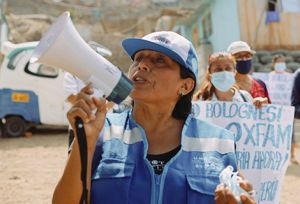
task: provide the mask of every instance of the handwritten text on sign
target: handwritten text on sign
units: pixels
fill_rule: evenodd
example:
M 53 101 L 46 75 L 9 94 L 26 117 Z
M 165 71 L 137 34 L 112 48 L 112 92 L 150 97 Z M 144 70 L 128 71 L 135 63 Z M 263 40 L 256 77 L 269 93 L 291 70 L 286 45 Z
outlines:
M 255 190 L 259 193 L 257 198 L 259 203 L 270 204 L 279 203 L 281 186 L 287 167 L 289 157 L 293 124 L 294 108 L 290 106 L 271 105 L 267 105 L 260 109 L 258 109 L 250 103 L 216 102 L 195 102 L 193 108 L 194 113 L 197 118 L 217 124 L 233 132 L 236 142 L 236 156 L 239 168 L 246 178 L 251 181 Z
M 269 94 L 271 100 L 273 104 L 286 105 L 290 105 L 291 103 L 290 98 L 291 100 L 291 92 L 293 84 L 294 76 L 293 74 L 289 73 L 280 74 L 270 73 L 252 73 L 253 77 L 263 80 L 266 84 Z

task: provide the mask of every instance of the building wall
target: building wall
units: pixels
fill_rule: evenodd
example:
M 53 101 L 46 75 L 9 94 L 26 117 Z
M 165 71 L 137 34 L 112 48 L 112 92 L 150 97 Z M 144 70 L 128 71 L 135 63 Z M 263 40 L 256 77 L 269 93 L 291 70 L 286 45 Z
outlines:
M 209 40 L 212 44 L 214 53 L 216 51 L 221 51 L 226 50 L 229 44 L 233 41 L 239 40 L 241 38 L 240 33 L 240 25 L 238 16 L 237 5 L 237 1 L 239 0 L 225 0 L 227 1 L 221 0 L 215 0 L 211 5 L 212 27 L 213 31 L 211 36 Z
M 191 40 L 195 46 L 200 60 L 199 65 L 199 78 L 201 82 L 203 79 L 207 65 L 208 58 L 211 53 L 218 51 L 222 51 L 226 50 L 229 44 L 233 41 L 240 39 L 240 32 L 238 15 L 237 10 L 237 0 L 203 0 L 202 4 L 198 10 L 196 15 L 197 17 L 190 20 L 191 24 L 184 24 L 184 32 L 185 36 Z
M 280 12 L 280 22 L 276 23 L 272 23 L 267 25 L 265 24 L 266 12 L 266 0 L 238 0 L 238 8 L 240 20 L 240 27 L 241 39 L 251 44 L 254 49 L 261 50 L 289 49 L 300 49 L 300 36 L 298 32 L 300 29 L 300 13 Z

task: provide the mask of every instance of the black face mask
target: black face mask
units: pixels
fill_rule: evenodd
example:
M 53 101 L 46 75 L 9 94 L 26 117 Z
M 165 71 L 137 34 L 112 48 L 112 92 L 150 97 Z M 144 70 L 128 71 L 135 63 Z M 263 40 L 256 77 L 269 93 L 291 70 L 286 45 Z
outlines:
M 236 65 L 236 69 L 238 73 L 243 74 L 248 74 L 250 71 L 252 67 L 252 59 L 247 59 L 249 60 L 237 60 Z

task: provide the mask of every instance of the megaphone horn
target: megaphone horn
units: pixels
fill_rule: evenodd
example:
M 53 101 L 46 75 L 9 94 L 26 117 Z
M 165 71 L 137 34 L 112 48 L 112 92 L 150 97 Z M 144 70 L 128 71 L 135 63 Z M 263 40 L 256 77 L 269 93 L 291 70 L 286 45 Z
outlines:
M 60 68 L 76 76 L 86 83 L 91 82 L 93 87 L 103 93 L 103 97 L 110 101 L 117 103 L 119 103 L 125 99 L 129 94 L 132 88 L 132 83 L 118 68 L 103 57 L 95 52 L 81 37 L 75 28 L 71 20 L 69 12 L 64 12 L 54 23 L 43 37 L 33 52 L 30 61 L 32 63 L 40 63 Z

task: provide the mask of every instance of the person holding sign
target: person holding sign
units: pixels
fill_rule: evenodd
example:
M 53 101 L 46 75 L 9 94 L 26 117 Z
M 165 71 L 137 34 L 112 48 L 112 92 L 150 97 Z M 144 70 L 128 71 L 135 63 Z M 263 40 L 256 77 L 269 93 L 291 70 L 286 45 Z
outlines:
M 191 100 L 197 81 L 198 61 L 196 52 L 190 41 L 176 33 L 168 31 L 161 31 L 148 34 L 142 38 L 130 38 L 123 41 L 122 45 L 133 61 L 128 74 L 133 83 L 133 88 L 130 95 L 133 100 L 133 107 L 121 113 L 106 114 L 105 100 L 91 97 L 92 91 L 90 86 L 83 88 L 79 94 L 80 97 L 68 113 L 68 118 L 74 129 L 74 123 L 76 116 L 83 119 L 88 147 L 88 186 L 90 203 L 110 204 L 115 203 L 164 203 L 181 204 L 204 203 L 208 204 L 237 203 L 231 191 L 224 187 L 216 188 L 219 183 L 219 175 L 224 168 L 230 165 L 236 170 L 237 166 L 235 157 L 234 138 L 231 132 L 223 128 L 195 118 L 191 112 L 192 106 Z M 53 203 L 79 203 L 82 188 L 80 178 L 80 161 L 77 134 L 75 132 L 75 139 L 63 175 L 56 188 L 53 197 Z M 240 197 L 243 204 L 251 204 L 255 203 L 252 197 L 243 193 Z M 245 190 L 249 192 L 251 188 L 244 186 Z
M 287 65 L 286 67 L 285 56 L 278 54 L 279 55 L 275 55 L 272 59 L 272 62 L 274 70 L 274 71 L 270 72 L 273 74 L 280 74 L 289 73 L 286 71 Z
M 236 63 L 234 57 L 230 53 L 224 52 L 217 52 L 209 56 L 208 65 L 205 78 L 201 85 L 199 90 L 194 96 L 194 100 L 230 101 L 237 102 L 249 102 L 255 104 L 259 109 L 262 105 L 267 103 L 266 99 L 260 97 L 253 99 L 251 95 L 247 91 L 243 90 L 239 90 L 238 86 L 234 84 L 236 83 L 235 79 L 236 71 L 235 67 Z
M 227 50 L 227 51 L 233 55 L 236 60 L 237 64 L 236 65 L 237 73 L 235 77 L 237 82 L 236 84 L 237 84 L 240 89 L 245 90 L 249 92 L 253 98 L 261 97 L 266 99 L 270 104 L 271 102 L 266 85 L 262 80 L 252 78 L 250 74 L 252 67 L 252 57 L 255 53 L 246 42 L 242 41 L 235 41 L 230 44 Z
M 275 55 L 272 60 L 274 69 L 275 70 L 270 73 L 272 74 L 278 74 L 280 75 L 285 74 L 289 74 L 286 70 L 285 56 L 278 54 L 280 55 Z M 291 98 L 292 99 L 291 104 L 293 106 L 295 106 L 295 112 L 298 111 L 297 110 L 296 106 L 300 104 L 300 100 L 297 101 L 297 91 L 300 89 L 297 89 L 297 84 L 300 83 L 300 81 L 298 82 L 295 80 L 294 81 Z M 298 165 L 300 163 L 296 160 L 295 155 L 295 144 L 296 146 L 295 139 L 295 133 L 294 132 L 292 136 L 291 151 L 290 163 L 294 164 Z M 297 114 L 296 112 L 295 114 L 295 118 L 297 118 Z M 297 73 L 295 73 L 295 76 L 297 76 Z M 299 116 L 298 118 L 300 118 Z

